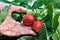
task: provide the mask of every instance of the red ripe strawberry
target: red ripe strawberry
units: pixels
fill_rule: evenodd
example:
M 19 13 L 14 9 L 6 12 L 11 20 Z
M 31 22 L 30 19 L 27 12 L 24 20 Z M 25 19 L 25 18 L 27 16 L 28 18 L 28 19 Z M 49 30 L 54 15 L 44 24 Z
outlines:
M 28 14 L 23 17 L 23 21 L 24 25 L 28 26 L 32 25 L 32 24 L 34 21 L 35 20 L 33 15 L 29 14 Z
M 37 32 L 39 32 L 39 31 L 43 26 L 44 25 L 40 20 L 39 22 L 38 20 L 34 22 L 33 25 L 32 29 Z

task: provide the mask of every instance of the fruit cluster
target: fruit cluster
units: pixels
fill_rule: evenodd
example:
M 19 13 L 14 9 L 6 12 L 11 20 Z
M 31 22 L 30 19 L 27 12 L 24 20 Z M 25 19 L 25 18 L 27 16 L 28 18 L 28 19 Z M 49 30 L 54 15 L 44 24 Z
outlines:
M 32 28 L 35 32 L 39 32 L 39 31 L 43 26 L 44 25 L 42 21 L 36 20 L 34 16 L 31 14 L 26 14 L 23 18 L 23 24 L 26 26 L 31 26 Z

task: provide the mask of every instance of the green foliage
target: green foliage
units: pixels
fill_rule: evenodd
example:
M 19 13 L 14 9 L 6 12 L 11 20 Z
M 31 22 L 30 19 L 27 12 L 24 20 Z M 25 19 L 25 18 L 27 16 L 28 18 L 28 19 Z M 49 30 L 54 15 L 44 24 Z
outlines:
M 34 9 L 33 13 L 32 13 L 35 17 L 35 19 L 40 20 L 42 20 L 47 14 L 47 9 Z
M 47 40 L 47 37 L 45 25 L 40 31 L 38 34 L 37 39 L 38 40 Z
M 58 35 L 59 34 L 55 33 L 52 35 L 52 39 L 55 40 L 59 40 Z
M 19 22 L 21 22 L 23 17 L 25 14 L 26 13 L 24 13 L 12 12 L 12 15 L 11 15 L 13 19 Z
M 0 25 L 6 18 L 7 14 L 10 7 L 11 6 L 6 6 L 4 9 L 0 10 Z
M 53 0 L 54 7 L 56 8 L 60 8 L 60 0 Z
M 49 37 L 52 33 L 53 34 L 56 30 L 58 25 L 58 21 L 59 15 L 58 13 L 54 12 L 54 8 L 52 4 L 52 3 L 46 7 L 48 8 L 49 19 L 50 20 L 46 21 L 46 25 L 48 30 L 47 29 L 48 32 Z
M 14 20 L 17 20 L 20 15 L 19 14 L 14 12 L 15 13 L 11 13 L 13 14 L 11 15 Z
M 34 38 L 31 36 L 24 36 L 22 37 L 21 37 L 18 39 L 16 40 L 32 40 Z

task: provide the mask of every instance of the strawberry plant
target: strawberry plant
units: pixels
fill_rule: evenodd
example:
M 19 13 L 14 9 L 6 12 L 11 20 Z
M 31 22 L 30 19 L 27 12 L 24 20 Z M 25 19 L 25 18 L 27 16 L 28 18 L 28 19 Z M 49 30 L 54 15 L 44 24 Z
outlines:
M 59 40 L 58 38 L 59 38 L 60 36 L 58 36 L 59 34 L 58 32 L 60 32 L 60 31 L 57 31 L 60 27 L 57 26 L 59 25 L 59 22 L 58 22 L 59 16 L 60 14 L 59 13 L 60 13 L 59 7 L 60 8 L 60 5 L 59 4 L 60 4 L 60 1 L 57 0 L 12 0 L 11 2 L 10 0 L 1 0 L 3 2 L 9 3 L 17 6 L 22 6 L 28 9 L 28 11 L 26 12 L 26 14 L 17 14 L 17 13 L 14 13 L 12 14 L 13 19 L 15 19 L 17 21 L 21 22 L 22 20 L 22 18 L 25 25 L 30 25 L 33 24 L 33 29 L 39 33 L 37 33 L 37 36 L 22 36 L 22 37 L 17 38 L 17 40 Z M 25 18 L 22 17 L 25 16 L 29 14 L 32 14 Z M 39 22 L 37 21 L 37 22 L 34 22 L 34 21 L 39 20 Z M 32 18 L 31 15 L 33 15 L 34 17 Z M 28 20 L 28 18 L 31 18 Z M 1 18 L 2 16 L 0 16 Z M 42 21 L 40 22 L 40 21 Z M 35 26 L 37 26 L 35 27 Z M 42 27 L 42 26 L 44 26 Z M 57 29 L 57 28 L 59 28 Z M 29 16 L 30 16 L 30 17 Z M 14 18 L 15 17 L 15 18 Z M 28 20 L 28 21 L 27 20 Z M 33 22 L 34 22 L 34 23 Z M 38 23 L 37 23 L 38 22 Z M 36 23 L 37 23 L 37 24 Z M 41 28 L 40 27 L 41 27 Z

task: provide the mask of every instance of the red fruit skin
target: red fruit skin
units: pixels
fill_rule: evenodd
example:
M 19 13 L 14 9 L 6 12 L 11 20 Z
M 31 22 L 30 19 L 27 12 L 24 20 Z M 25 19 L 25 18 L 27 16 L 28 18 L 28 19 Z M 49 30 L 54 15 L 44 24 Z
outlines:
M 37 20 L 37 21 L 34 22 L 33 25 L 32 29 L 36 32 L 40 32 L 39 31 L 44 25 L 42 22 Z
M 29 14 L 28 14 L 23 17 L 23 21 L 24 25 L 29 26 L 33 24 L 34 20 L 35 20 L 33 15 Z

